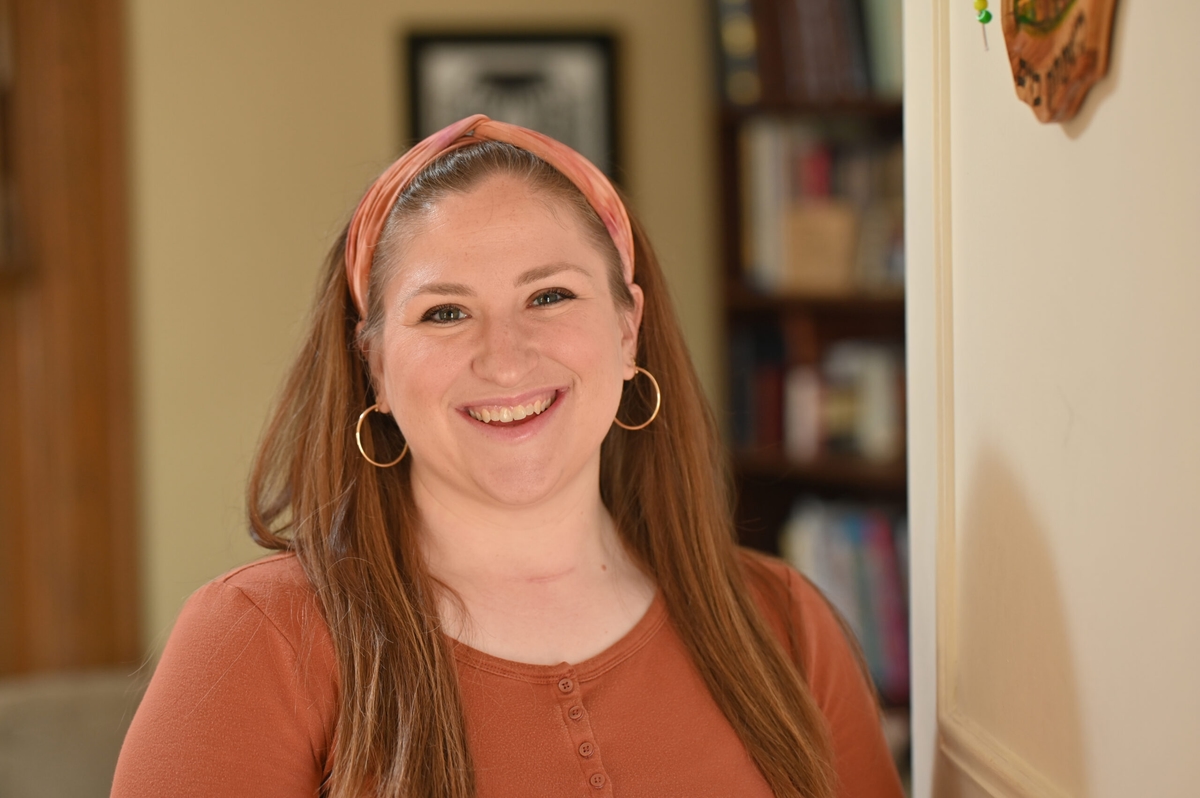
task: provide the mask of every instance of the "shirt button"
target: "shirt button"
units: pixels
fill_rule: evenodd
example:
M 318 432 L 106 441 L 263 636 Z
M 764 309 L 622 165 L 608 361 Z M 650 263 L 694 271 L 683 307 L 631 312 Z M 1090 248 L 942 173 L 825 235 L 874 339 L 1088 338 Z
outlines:
M 576 721 L 580 720 L 583 716 L 584 712 L 581 706 L 573 706 L 569 709 L 568 714 L 571 719 Z
M 563 694 L 572 692 L 574 686 L 573 681 L 569 678 L 564 677 L 558 681 L 558 687 Z
M 586 758 L 591 757 L 594 753 L 594 747 L 592 743 L 587 740 L 580 744 L 578 750 L 580 755 Z
M 604 775 L 601 773 L 595 773 L 589 778 L 589 782 L 595 789 L 603 789 L 606 780 Z

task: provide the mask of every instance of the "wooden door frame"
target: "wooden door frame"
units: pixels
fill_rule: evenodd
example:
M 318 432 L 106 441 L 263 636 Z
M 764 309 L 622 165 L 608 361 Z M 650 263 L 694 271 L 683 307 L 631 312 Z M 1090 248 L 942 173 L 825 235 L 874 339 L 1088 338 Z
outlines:
M 134 661 L 139 658 L 137 549 L 125 139 L 123 3 L 118 0 L 5 0 L 11 47 L 11 72 L 5 122 L 6 189 L 13 198 L 12 255 L 0 279 L 0 402 L 0 660 L 0 673 L 91 667 Z

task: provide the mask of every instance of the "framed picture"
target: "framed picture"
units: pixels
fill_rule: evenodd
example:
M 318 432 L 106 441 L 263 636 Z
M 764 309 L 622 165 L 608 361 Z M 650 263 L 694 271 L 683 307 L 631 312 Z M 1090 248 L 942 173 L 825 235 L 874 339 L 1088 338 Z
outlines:
M 416 142 L 454 121 L 478 112 L 495 119 L 536 130 L 575 148 L 613 179 L 617 177 L 616 121 L 613 92 L 615 67 L 613 37 L 601 34 L 566 35 L 506 34 L 413 34 L 408 37 L 411 136 Z

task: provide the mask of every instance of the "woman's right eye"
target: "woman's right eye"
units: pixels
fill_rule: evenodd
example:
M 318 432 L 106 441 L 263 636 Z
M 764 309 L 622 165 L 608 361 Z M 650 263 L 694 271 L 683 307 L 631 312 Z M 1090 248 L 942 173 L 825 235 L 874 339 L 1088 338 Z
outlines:
M 443 305 L 431 309 L 425 313 L 421 320 L 442 324 L 455 322 L 466 318 L 465 314 L 460 307 L 452 305 Z

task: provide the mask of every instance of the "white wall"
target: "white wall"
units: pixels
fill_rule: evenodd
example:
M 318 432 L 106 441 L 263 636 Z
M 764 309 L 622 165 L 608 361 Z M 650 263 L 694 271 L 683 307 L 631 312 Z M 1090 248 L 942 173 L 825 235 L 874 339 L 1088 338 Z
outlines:
M 986 52 L 968 4 L 911 0 L 906 5 L 908 133 L 912 483 L 918 704 L 918 794 L 959 794 L 1194 795 L 1200 771 L 1195 754 L 1200 735 L 1200 633 L 1199 526 L 1195 500 L 1200 493 L 1200 195 L 1200 93 L 1192 84 L 1200 59 L 1191 39 L 1200 22 L 1200 6 L 1180 3 L 1119 3 L 1111 73 L 1071 124 L 1042 126 L 1015 96 L 998 22 L 989 27 L 993 48 Z M 952 758 L 935 761 L 936 732 Z M 935 680 L 940 724 L 932 723 Z
M 629 189 L 664 261 L 692 351 L 711 395 L 716 384 L 714 182 L 707 4 L 699 0 L 505 0 L 386 1 L 280 0 L 128 0 L 131 144 L 143 550 L 144 626 L 149 647 L 161 642 L 184 598 L 199 584 L 258 553 L 244 533 L 243 492 L 247 469 L 267 408 L 298 340 L 319 263 L 370 178 L 397 155 L 406 125 L 398 43 L 403 30 L 410 28 L 601 28 L 619 34 L 623 157 Z

